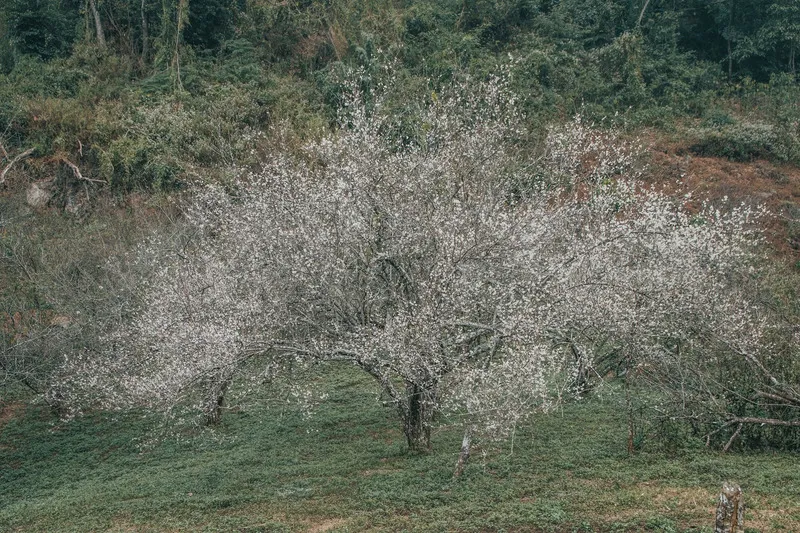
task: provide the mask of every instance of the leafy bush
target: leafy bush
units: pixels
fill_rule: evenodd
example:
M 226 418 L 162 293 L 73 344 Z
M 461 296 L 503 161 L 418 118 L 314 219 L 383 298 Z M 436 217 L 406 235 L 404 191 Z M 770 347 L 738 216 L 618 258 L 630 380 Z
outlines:
M 736 124 L 730 124 L 715 128 L 703 128 L 693 131 L 697 138 L 691 149 L 697 155 L 723 157 L 736 161 L 751 161 L 755 159 L 771 159 L 781 161 L 796 160 L 800 153 L 800 144 L 797 136 L 789 135 L 770 124 L 759 122 L 747 122 Z
M 703 123 L 703 126 L 711 128 L 717 127 L 716 128 L 728 126 L 736 124 L 736 120 L 727 112 L 720 108 L 713 108 L 706 113 Z

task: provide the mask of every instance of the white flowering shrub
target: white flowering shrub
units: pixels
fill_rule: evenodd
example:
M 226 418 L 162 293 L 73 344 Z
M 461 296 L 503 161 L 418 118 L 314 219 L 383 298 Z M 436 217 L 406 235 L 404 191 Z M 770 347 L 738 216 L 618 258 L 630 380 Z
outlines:
M 142 284 L 141 305 L 133 320 L 107 339 L 108 353 L 72 359 L 63 369 L 63 386 L 79 399 L 93 398 L 106 407 L 144 406 L 166 410 L 192 397 L 198 387 L 213 391 L 204 401 L 210 413 L 230 379 L 246 370 L 260 372 L 321 361 L 353 363 L 374 378 L 399 417 L 410 448 L 428 449 L 434 417 L 444 409 L 460 414 L 469 435 L 503 437 L 528 414 L 553 405 L 574 373 L 571 366 L 590 364 L 591 350 L 601 338 L 633 353 L 659 356 L 668 336 L 701 343 L 710 330 L 733 345 L 759 348 L 759 328 L 731 285 L 731 274 L 748 265 L 752 222 L 759 212 L 740 207 L 722 215 L 708 208 L 692 215 L 680 202 L 637 184 L 631 146 L 587 128 L 580 120 L 550 133 L 545 161 L 561 179 L 543 184 L 512 147 L 523 132 L 506 76 L 479 83 L 464 83 L 422 105 L 418 141 L 399 145 L 387 134 L 392 118 L 383 113 L 380 95 L 365 106 L 356 88 L 342 111 L 340 131 L 308 146 L 302 154 L 276 153 L 261 171 L 242 180 L 232 189 L 210 186 L 198 191 L 186 212 L 187 238 L 168 253 L 157 242 L 144 245 L 142 253 L 158 266 Z M 584 355 L 573 361 L 559 339 L 572 338 Z M 510 192 L 520 183 L 532 184 L 522 198 Z
M 636 141 L 622 141 L 616 131 L 602 132 L 592 124 L 586 124 L 582 116 L 578 113 L 570 123 L 548 127 L 544 145 L 543 168 L 557 179 L 561 177 L 562 183 L 571 184 L 587 183 L 596 185 L 621 176 L 630 181 L 641 177 L 643 169 L 641 163 L 644 151 L 643 143 Z

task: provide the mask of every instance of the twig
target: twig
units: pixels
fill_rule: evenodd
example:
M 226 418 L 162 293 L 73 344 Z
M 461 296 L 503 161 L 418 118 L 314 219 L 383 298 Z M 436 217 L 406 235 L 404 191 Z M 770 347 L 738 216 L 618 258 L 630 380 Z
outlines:
M 29 156 L 33 153 L 35 149 L 31 148 L 19 154 L 11 160 L 9 164 L 0 172 L 0 184 L 4 183 L 8 172 L 14 164 L 23 159 Z M 4 154 L 6 149 L 3 149 Z M 6 155 L 7 158 L 7 152 Z
M 99 183 L 106 184 L 108 183 L 104 180 L 90 178 L 83 176 L 78 166 L 62 156 L 59 158 L 61 162 L 68 166 L 72 171 L 76 179 L 94 183 Z
M 787 420 L 753 417 L 739 417 L 732 419 L 732 423 L 747 423 L 767 425 L 775 425 L 793 427 L 800 427 L 800 420 Z

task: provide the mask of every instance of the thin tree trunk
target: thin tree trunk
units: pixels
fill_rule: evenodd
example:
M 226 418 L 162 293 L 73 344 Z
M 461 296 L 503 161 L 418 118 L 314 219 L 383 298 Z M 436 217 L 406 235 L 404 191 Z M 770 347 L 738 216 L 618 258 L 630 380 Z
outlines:
M 635 429 L 634 412 L 630 389 L 629 377 L 631 370 L 630 366 L 630 361 L 628 361 L 624 383 L 626 406 L 627 410 L 628 424 L 627 447 L 627 451 L 629 455 L 633 455 L 635 448 Z
M 189 0 L 178 0 L 178 9 L 177 13 L 174 55 L 173 63 L 176 70 L 176 84 L 179 91 L 183 91 L 180 66 L 180 51 L 181 38 L 186 18 L 188 15 L 188 4 Z
M 727 40 L 728 62 L 728 76 L 729 80 L 732 79 L 733 69 L 733 65 L 732 52 L 731 41 L 729 37 Z
M 94 21 L 97 41 L 101 48 L 106 48 L 106 41 L 102 24 L 101 20 L 96 4 L 96 0 L 89 0 L 89 4 L 92 14 Z
M 732 79 L 733 69 L 732 46 L 732 40 L 730 34 L 732 30 L 733 22 L 733 6 L 731 5 L 729 13 L 729 22 L 727 34 L 726 39 L 727 43 L 728 61 L 728 77 L 730 81 Z
M 460 477 L 464 470 L 470 457 L 473 428 L 472 426 L 467 426 L 462 439 L 462 443 L 454 474 L 454 477 Z
M 231 382 L 232 377 L 229 371 L 222 371 L 211 378 L 211 381 L 207 392 L 206 403 L 204 407 L 205 415 L 205 424 L 208 426 L 217 425 L 221 420 L 221 410 L 223 406 L 226 392 Z
M 646 0 L 643 6 L 639 16 L 637 20 L 636 26 L 638 27 L 640 26 L 647 8 L 650 2 L 650 0 Z
M 436 384 L 421 384 L 408 382 L 406 388 L 407 402 L 401 414 L 403 421 L 403 429 L 410 450 L 421 452 L 431 451 L 431 425 L 436 405 Z
M 146 63 L 148 57 L 149 49 L 149 34 L 145 6 L 145 0 L 141 0 L 140 8 L 141 22 L 142 44 L 142 51 L 141 53 L 142 61 Z

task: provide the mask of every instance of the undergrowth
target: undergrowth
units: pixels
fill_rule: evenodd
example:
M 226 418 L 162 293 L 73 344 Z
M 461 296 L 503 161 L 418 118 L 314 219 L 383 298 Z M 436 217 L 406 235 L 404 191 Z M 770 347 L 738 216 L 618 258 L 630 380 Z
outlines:
M 800 527 L 800 480 L 794 454 L 727 455 L 703 448 L 684 447 L 667 452 L 649 445 L 630 457 L 625 451 L 626 425 L 618 396 L 611 387 L 601 396 L 570 405 L 517 430 L 513 440 L 500 449 L 478 446 L 464 475 L 456 481 L 452 476 L 461 431 L 444 423 L 435 434 L 433 454 L 409 454 L 393 414 L 376 402 L 373 384 L 355 371 L 333 368 L 322 379 L 330 397 L 310 420 L 291 405 L 265 402 L 257 409 L 226 412 L 221 428 L 212 435 L 186 432 L 142 448 L 155 426 L 149 418 L 133 414 L 118 416 L 96 414 L 62 425 L 44 408 L 19 409 L 0 431 L 0 530 L 9 531 L 430 531 L 661 532 L 712 531 L 717 491 L 725 479 L 741 483 L 746 498 L 748 531 L 798 531 Z

